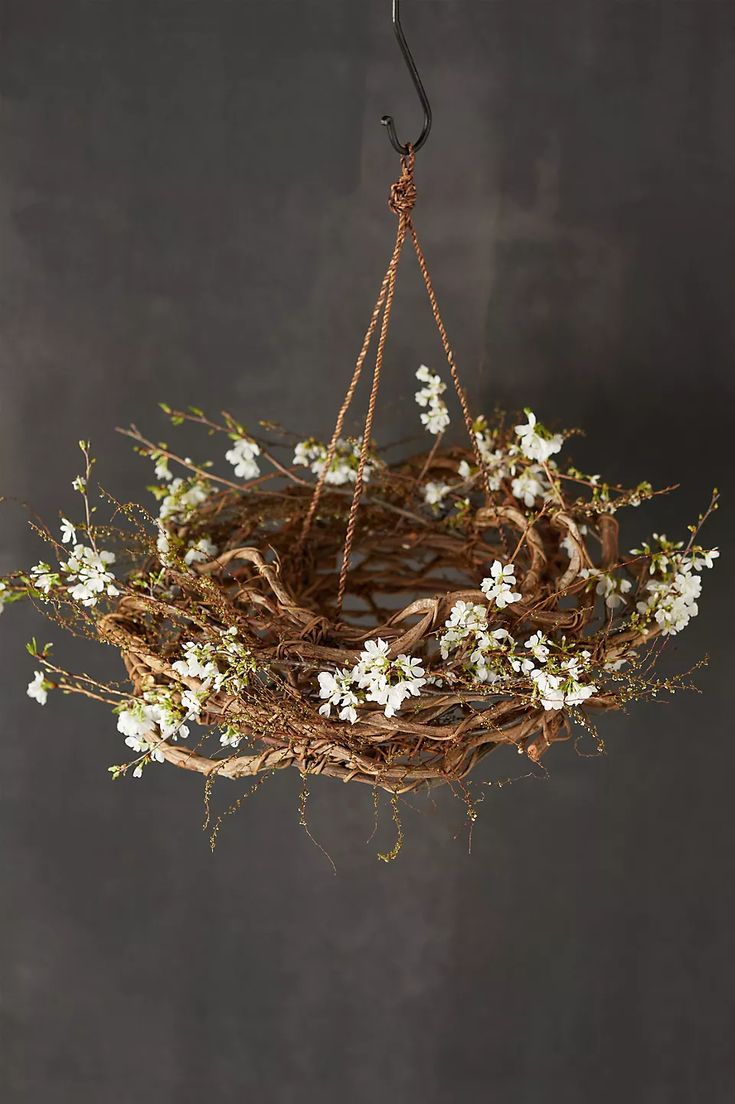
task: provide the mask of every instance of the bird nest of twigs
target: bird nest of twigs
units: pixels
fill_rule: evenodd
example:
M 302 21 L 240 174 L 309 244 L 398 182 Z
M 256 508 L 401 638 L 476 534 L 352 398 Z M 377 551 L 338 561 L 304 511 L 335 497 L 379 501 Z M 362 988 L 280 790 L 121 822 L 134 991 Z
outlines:
M 636 651 L 660 633 L 660 624 L 629 612 L 649 577 L 649 556 L 619 558 L 616 520 L 609 512 L 593 516 L 566 499 L 535 512 L 499 492 L 492 503 L 472 505 L 473 494 L 450 493 L 439 512 L 426 508 L 426 488 L 470 457 L 454 449 L 383 469 L 361 504 L 341 611 L 335 606 L 349 497 L 326 490 L 305 546 L 298 544 L 311 493 L 301 486 L 254 495 L 225 489 L 211 495 L 175 532 L 181 547 L 195 547 L 204 534 L 220 551 L 210 560 L 186 565 L 169 553 L 169 564 L 158 578 L 158 595 L 130 593 L 97 623 L 100 635 L 120 648 L 137 699 L 164 687 L 181 703 L 182 692 L 206 696 L 196 720 L 232 735 L 215 756 L 164 739 L 158 746 L 165 761 L 209 775 L 238 778 L 285 767 L 401 792 L 462 779 L 493 749 L 510 743 L 537 761 L 553 741 L 568 737 L 572 718 L 589 728 L 593 711 L 618 708 L 632 696 L 657 689 L 641 676 Z M 228 629 L 253 666 L 234 693 L 228 683 L 213 691 L 207 662 L 226 672 Z M 619 609 L 610 609 L 597 586 L 616 576 L 625 587 Z M 494 564 L 505 568 L 507 605 L 492 598 Z M 204 672 L 175 665 L 192 643 Z M 391 710 L 385 690 L 398 686 L 398 706 Z M 539 684 L 540 671 L 548 671 L 551 682 Z M 384 701 L 370 687 L 382 683 Z M 255 749 L 241 754 L 239 740 Z M 414 662 L 403 679 L 405 658 Z
M 717 494 L 682 542 L 658 536 L 627 553 L 618 548 L 618 513 L 658 494 L 647 482 L 628 490 L 558 460 L 567 433 L 549 431 L 527 410 L 525 421 L 471 417 L 410 214 L 415 197 L 410 156 L 389 201 L 399 220 L 396 243 L 330 443 L 297 439 L 270 422 L 248 429 L 226 414 L 216 422 L 197 409 L 163 409 L 175 427 L 190 422 L 226 438 L 230 477 L 220 474 L 216 460 L 198 460 L 129 428 L 137 450 L 155 463 L 158 516 L 137 504 L 112 503 L 112 523 L 98 524 L 89 445 L 81 441 L 86 467 L 73 482 L 83 504 L 74 520 L 61 518 L 61 532 L 33 523 L 52 549 L 52 560 L 0 579 L 0 606 L 27 595 L 63 627 L 114 645 L 122 655 L 129 682 L 107 683 L 60 667 L 48 646 L 28 646 L 39 664 L 27 692 L 43 705 L 56 688 L 111 704 L 132 759 L 109 768 L 115 778 L 164 762 L 203 774 L 209 789 L 216 778 L 263 778 L 284 767 L 384 789 L 392 795 L 448 783 L 468 797 L 467 776 L 491 751 L 509 745 L 535 762 L 576 726 L 598 741 L 595 714 L 684 685 L 687 676 L 659 679 L 654 671 L 662 640 L 682 630 L 698 610 L 702 571 L 718 554 L 698 544 L 699 527 L 717 504 Z M 418 369 L 420 422 L 434 445 L 412 456 L 390 459 L 373 442 L 373 421 L 399 257 L 405 240 L 413 242 L 468 437 L 467 448 L 444 444 L 450 417 L 444 379 L 424 366 Z M 379 333 L 371 390 L 361 437 L 341 436 L 372 338 Z
M 660 537 L 621 557 L 616 513 L 657 493 L 647 483 L 626 491 L 545 458 L 541 463 L 524 455 L 515 429 L 476 424 L 484 463 L 476 466 L 474 450 L 439 447 L 392 464 L 367 453 L 368 474 L 347 555 L 343 537 L 351 516 L 360 442 L 340 442 L 328 470 L 325 446 L 300 442 L 294 453 L 302 464 L 321 447 L 312 464 L 323 478 L 316 506 L 314 485 L 230 420 L 219 427 L 241 442 L 274 467 L 238 486 L 130 430 L 140 452 L 153 458 L 162 477 L 158 520 L 135 505 L 114 504 L 129 525 L 99 526 L 91 522 L 91 459 L 79 481 L 87 522 L 62 521 L 63 542 L 39 528 L 56 552 L 58 568 L 44 562 L 4 579 L 5 601 L 29 593 L 55 621 L 114 645 L 122 654 L 132 689 L 63 671 L 45 648 L 31 648 L 43 666 L 28 691 L 43 702 L 51 688 L 84 694 L 112 704 L 134 758 L 111 769 L 117 776 L 162 761 L 212 777 L 242 778 L 287 767 L 384 788 L 394 794 L 463 779 L 491 750 L 510 744 L 537 762 L 553 742 L 568 737 L 573 721 L 594 734 L 594 714 L 680 684 L 652 675 L 656 639 L 680 631 L 697 611 L 700 571 L 718 554 L 697 544 L 694 526 L 687 545 Z M 561 443 L 536 423 L 532 431 L 550 446 Z M 201 414 L 171 412 L 172 420 L 206 421 Z M 172 479 L 170 462 L 189 467 L 189 475 Z

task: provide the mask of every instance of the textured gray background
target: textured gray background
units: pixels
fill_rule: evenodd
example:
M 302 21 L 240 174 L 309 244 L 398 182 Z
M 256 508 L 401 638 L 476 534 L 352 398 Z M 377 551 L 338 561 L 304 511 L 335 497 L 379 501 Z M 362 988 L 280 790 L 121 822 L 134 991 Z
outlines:
M 728 554 L 706 583 L 701 616 L 671 650 L 679 667 L 711 650 L 714 662 L 699 680 L 704 692 L 604 720 L 608 756 L 584 760 L 565 744 L 550 755 L 551 779 L 489 789 L 469 856 L 461 804 L 448 798 L 405 809 L 406 847 L 391 867 L 374 856 L 393 839 L 388 812 L 371 844 L 371 795 L 326 781 L 312 783 L 311 827 L 336 859 L 338 878 L 298 826 L 298 777 L 278 776 L 229 822 L 214 858 L 200 829 L 201 783 L 175 770 L 151 769 L 143 782 L 109 783 L 104 768 L 122 755 L 113 720 L 88 703 L 51 698 L 43 713 L 23 692 L 33 667 L 21 646 L 32 633 L 62 642 L 28 610 L 13 607 L 2 619 L 2 1099 L 16 1104 L 198 1104 L 205 1101 L 565 1102 L 723 1103 L 735 1099 L 733 1054 L 732 567 Z M 139 494 L 150 473 L 112 429 L 131 419 L 162 435 L 155 400 L 229 407 L 244 420 L 267 416 L 325 435 L 356 351 L 394 232 L 384 199 L 398 166 L 377 118 L 392 109 L 404 137 L 417 128 L 417 108 L 391 34 L 388 3 L 4 0 L 0 49 L 0 295 L 2 487 L 50 516 L 72 510 L 79 436 L 94 438 L 103 481 L 122 497 Z M 633 514 L 629 542 L 695 516 L 714 482 L 732 483 L 735 17 L 729 2 L 405 1 L 404 22 L 435 106 L 435 131 L 418 161 L 419 225 L 474 407 L 531 404 L 547 418 L 586 425 L 589 436 L 573 448 L 579 463 L 626 480 L 684 481 L 679 495 Z M 410 262 L 401 278 L 378 426 L 385 439 L 415 423 L 413 371 L 421 359 L 440 367 L 440 350 Z M 34 561 L 40 552 L 18 509 L 4 508 L 0 569 Z M 733 498 L 708 535 L 726 546 Z M 508 755 L 499 772 L 520 773 L 524 764 Z

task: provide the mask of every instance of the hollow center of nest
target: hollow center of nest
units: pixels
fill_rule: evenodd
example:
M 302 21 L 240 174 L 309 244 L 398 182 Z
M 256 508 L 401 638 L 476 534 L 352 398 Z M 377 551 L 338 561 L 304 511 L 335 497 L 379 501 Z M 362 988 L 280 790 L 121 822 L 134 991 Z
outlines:
M 453 591 L 478 588 L 483 572 L 498 550 L 482 538 L 469 541 L 465 535 L 435 532 L 420 533 L 395 531 L 362 534 L 351 555 L 342 613 L 343 621 L 368 628 L 372 624 L 382 624 L 397 611 L 404 608 L 416 599 L 431 597 Z M 318 544 L 316 557 L 313 552 L 298 595 L 299 601 L 331 619 L 334 613 L 342 559 L 341 550 L 337 541 L 330 551 Z

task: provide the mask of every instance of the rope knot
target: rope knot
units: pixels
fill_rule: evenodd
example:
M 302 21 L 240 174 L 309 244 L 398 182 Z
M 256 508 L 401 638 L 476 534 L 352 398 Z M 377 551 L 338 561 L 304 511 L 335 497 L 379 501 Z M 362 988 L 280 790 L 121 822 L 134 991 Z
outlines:
M 409 215 L 414 206 L 416 199 L 416 188 L 413 175 L 415 156 L 412 149 L 408 154 L 401 158 L 401 177 L 391 185 L 390 194 L 388 204 L 391 210 L 400 217 Z

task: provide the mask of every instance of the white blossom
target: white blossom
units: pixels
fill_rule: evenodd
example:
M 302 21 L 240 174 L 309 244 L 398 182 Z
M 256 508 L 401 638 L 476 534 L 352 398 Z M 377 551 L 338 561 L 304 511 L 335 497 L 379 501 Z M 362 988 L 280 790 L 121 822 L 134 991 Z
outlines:
M 703 549 L 696 551 L 692 554 L 691 562 L 693 570 L 700 571 L 703 566 L 711 569 L 714 565 L 714 560 L 718 558 L 720 554 L 718 548 L 708 550 Z
M 234 467 L 236 476 L 248 480 L 256 478 L 261 472 L 255 457 L 260 456 L 260 447 L 253 441 L 242 437 L 234 438 L 233 446 L 226 452 L 225 457 Z
M 174 561 L 171 552 L 171 536 L 167 530 L 159 523 L 156 545 L 159 558 L 162 564 L 169 567 L 173 566 Z
M 181 692 L 181 706 L 186 712 L 187 718 L 198 719 L 202 711 L 203 703 L 201 695 L 189 689 L 187 689 Z
M 155 450 L 150 453 L 150 457 L 154 462 L 155 466 L 154 471 L 155 477 L 166 482 L 172 481 L 173 477 L 169 467 L 169 458 L 159 451 Z
M 596 692 L 597 688 L 594 684 L 589 684 L 583 685 L 573 680 L 565 690 L 564 703 L 568 706 L 580 706 L 591 696 Z
M 34 673 L 34 677 L 29 683 L 27 689 L 27 695 L 42 705 L 46 704 L 49 689 L 51 688 L 51 684 L 46 680 L 42 671 L 39 670 Z
M 61 582 L 60 575 L 52 570 L 49 564 L 42 562 L 31 568 L 30 575 L 33 586 L 47 596 L 51 590 Z
M 662 635 L 673 635 L 683 630 L 699 612 L 696 600 L 701 592 L 701 581 L 699 577 L 683 570 L 674 573 L 667 579 L 649 581 L 646 588 L 647 598 L 637 603 L 637 610 L 642 613 L 652 612 L 655 619 L 661 628 Z
M 420 661 L 405 654 L 399 655 L 387 668 L 383 666 L 384 654 L 373 653 L 374 659 L 362 665 L 359 685 L 366 689 L 366 700 L 375 702 L 384 707 L 385 717 L 392 717 L 409 696 L 419 696 L 421 687 L 426 683 L 424 670 Z M 368 641 L 366 645 L 373 643 L 385 644 L 381 641 L 377 642 Z
M 498 560 L 494 560 L 490 570 L 490 577 L 483 579 L 481 587 L 488 601 L 493 603 L 501 610 L 511 604 L 521 600 L 521 594 L 512 590 L 516 583 L 513 564 L 504 565 Z
M 431 506 L 439 506 L 451 489 L 450 485 L 437 482 L 426 482 L 424 489 L 424 499 L 427 504 Z
M 473 646 L 465 661 L 465 669 L 471 680 L 492 685 L 503 682 L 517 673 L 525 673 L 529 665 L 524 656 L 515 656 L 516 642 L 507 629 L 500 627 L 493 630 L 475 629 L 473 633 Z
M 63 543 L 68 543 L 75 544 L 77 539 L 75 526 L 69 520 L 62 516 L 60 529 Z
M 536 631 L 525 643 L 525 648 L 529 649 L 531 655 L 540 663 L 545 663 L 549 656 L 549 643 L 547 638 L 540 631 Z
M 515 433 L 520 440 L 520 448 L 524 456 L 529 459 L 545 463 L 552 455 L 559 452 L 563 444 L 563 437 L 559 434 L 552 434 L 541 425 L 532 411 L 526 410 L 528 420 L 527 424 L 515 426 Z
M 442 396 L 446 389 L 446 385 L 437 374 L 432 373 L 427 366 L 421 365 L 416 373 L 416 378 L 426 385 L 415 393 L 415 399 L 418 405 L 427 409 L 420 416 L 422 423 L 429 432 L 435 435 L 442 433 L 448 427 L 450 420 L 447 406 Z
M 580 572 L 580 576 L 596 582 L 595 590 L 596 594 L 604 598 L 607 608 L 613 610 L 625 603 L 627 594 L 632 590 L 632 582 L 628 579 L 616 577 L 612 572 L 605 572 L 598 569 L 583 568 Z
M 501 627 L 490 632 L 480 630 L 475 633 L 475 646 L 469 655 L 469 662 L 465 665 L 471 678 L 475 681 L 492 684 L 502 681 L 505 676 L 504 665 L 508 652 L 514 643 L 508 631 Z M 511 641 L 509 645 L 505 642 Z
M 560 542 L 560 546 L 564 551 L 569 559 L 570 561 L 577 547 L 576 543 L 568 531 Z M 588 533 L 588 528 L 585 524 L 577 522 L 577 529 L 581 537 Z
M 391 662 L 388 655 L 389 645 L 385 640 L 379 639 L 366 641 L 365 646 L 360 656 L 358 663 L 354 669 L 353 676 L 361 688 L 368 687 L 386 676 L 390 668 Z
M 217 554 L 218 550 L 216 545 L 205 536 L 194 543 L 190 545 L 184 556 L 184 563 L 188 565 L 198 562 L 206 562 L 212 560 Z
M 226 727 L 221 731 L 220 738 L 220 745 L 235 749 L 239 746 L 243 738 L 242 733 L 232 725 Z
M 508 658 L 509 665 L 514 673 L 522 675 L 530 675 L 535 669 L 535 664 L 528 656 L 510 654 Z
M 513 496 L 523 502 L 527 508 L 533 507 L 537 499 L 543 498 L 549 486 L 548 481 L 544 477 L 543 469 L 535 465 L 530 465 L 525 468 L 512 480 L 511 489 Z
M 518 469 L 518 462 L 519 450 L 513 445 L 506 449 L 502 448 L 493 448 L 494 438 L 491 432 L 486 427 L 483 419 L 478 419 L 481 428 L 475 430 L 474 435 L 477 446 L 482 462 L 488 486 L 491 491 L 500 490 L 504 481 L 515 475 Z M 470 465 L 465 459 L 459 462 L 458 472 L 461 478 L 465 480 L 472 478 L 478 470 Z

